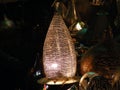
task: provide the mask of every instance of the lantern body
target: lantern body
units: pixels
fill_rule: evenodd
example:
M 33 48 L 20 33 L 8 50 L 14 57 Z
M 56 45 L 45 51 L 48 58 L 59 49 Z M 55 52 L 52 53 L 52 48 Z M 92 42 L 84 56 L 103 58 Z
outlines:
M 55 13 L 53 17 L 47 32 L 46 37 L 44 42 L 43 51 L 43 61 L 44 71 L 47 78 L 53 78 L 70 77 L 74 77 L 76 73 L 76 55 L 74 46 L 68 29 L 64 22 L 64 21 L 61 15 L 57 13 Z

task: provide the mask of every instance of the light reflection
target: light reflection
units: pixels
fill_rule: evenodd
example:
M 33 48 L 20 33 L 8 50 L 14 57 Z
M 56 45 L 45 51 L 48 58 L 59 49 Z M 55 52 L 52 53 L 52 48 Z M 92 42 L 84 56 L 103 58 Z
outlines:
M 68 84 L 77 82 L 77 80 L 71 79 L 66 81 L 64 80 L 62 80 L 54 82 L 54 80 L 52 80 L 46 83 L 49 85 L 55 85 Z
M 38 76 L 42 74 L 40 73 L 42 72 L 38 71 L 36 72 L 36 76 Z
M 79 22 L 77 23 L 75 28 L 77 29 L 75 30 L 79 30 L 78 31 L 82 29 L 82 28 Z
M 51 65 L 51 68 L 56 69 L 57 69 L 58 65 L 59 64 L 55 63 Z

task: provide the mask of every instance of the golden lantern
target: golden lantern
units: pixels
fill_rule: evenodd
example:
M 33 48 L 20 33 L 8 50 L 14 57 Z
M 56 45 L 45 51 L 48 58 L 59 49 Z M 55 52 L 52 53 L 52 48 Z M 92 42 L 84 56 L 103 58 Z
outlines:
M 43 63 L 44 71 L 46 78 L 50 79 L 67 78 L 74 77 L 76 73 L 76 55 L 74 45 L 68 29 L 64 22 L 64 21 L 61 15 L 55 12 L 54 16 L 53 17 L 47 32 L 46 37 L 44 42 L 43 51 Z

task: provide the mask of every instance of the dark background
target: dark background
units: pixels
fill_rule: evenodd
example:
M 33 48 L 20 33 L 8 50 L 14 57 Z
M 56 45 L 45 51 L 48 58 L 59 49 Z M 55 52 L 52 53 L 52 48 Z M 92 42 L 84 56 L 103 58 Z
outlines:
M 0 80 L 1 84 L 0 86 L 0 90 L 16 90 L 20 88 L 24 90 L 26 86 L 27 78 L 31 68 L 32 68 L 36 58 L 37 53 L 39 53 L 41 59 L 42 55 L 42 48 L 44 41 L 45 36 L 51 19 L 53 12 L 53 8 L 52 10 L 51 5 L 53 0 L 42 0 L 44 1 L 38 0 L 28 0 L 22 1 L 24 0 L 18 0 L 20 1 L 5 3 L 0 3 Z M 6 15 L 8 19 L 12 20 L 12 22 L 16 25 L 11 28 L 2 28 L 2 22 L 4 22 L 4 15 Z

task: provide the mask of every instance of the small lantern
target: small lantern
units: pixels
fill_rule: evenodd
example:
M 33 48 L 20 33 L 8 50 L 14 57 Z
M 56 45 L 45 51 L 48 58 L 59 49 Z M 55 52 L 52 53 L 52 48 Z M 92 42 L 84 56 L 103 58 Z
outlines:
M 43 48 L 43 61 L 44 71 L 47 79 L 48 78 L 52 79 L 58 78 L 56 79 L 61 78 L 65 78 L 74 77 L 76 73 L 76 55 L 74 45 L 68 29 L 64 22 L 64 21 L 61 15 L 57 13 L 55 13 L 53 17 L 47 32 Z

